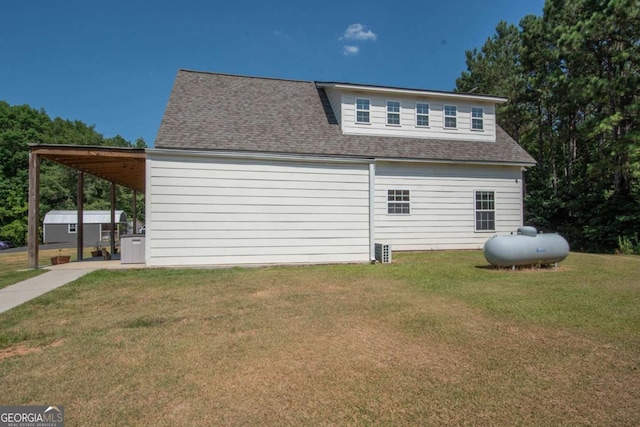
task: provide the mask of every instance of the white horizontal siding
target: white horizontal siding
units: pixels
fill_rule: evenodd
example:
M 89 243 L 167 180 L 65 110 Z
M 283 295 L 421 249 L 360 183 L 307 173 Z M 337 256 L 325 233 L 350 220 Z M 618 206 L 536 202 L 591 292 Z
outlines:
M 214 239 L 218 240 L 227 239 L 237 239 L 241 241 L 254 238 L 264 240 L 273 238 L 273 229 L 265 229 L 261 230 L 249 229 L 222 229 L 214 228 L 204 229 L 200 228 L 196 230 L 191 229 L 181 230 L 163 230 L 163 237 L 170 239 L 183 239 L 187 240 L 200 239 L 203 241 Z M 325 229 L 318 229 L 314 230 L 306 229 L 297 229 L 294 228 L 286 230 L 278 229 L 278 239 L 317 239 L 324 240 L 328 239 Z M 352 238 L 361 238 L 363 228 L 357 229 L 351 227 L 340 230 L 341 239 Z
M 343 133 L 350 134 L 393 136 L 419 138 L 435 138 L 457 140 L 468 140 L 494 142 L 496 138 L 495 121 L 495 107 L 493 103 L 482 102 L 479 100 L 477 104 L 461 103 L 446 101 L 436 98 L 418 98 L 371 96 L 367 94 L 358 94 L 354 92 L 345 92 L 342 97 L 342 101 L 340 110 L 342 119 L 341 126 Z M 370 124 L 356 124 L 355 103 L 356 98 L 370 99 Z M 400 125 L 387 125 L 386 101 L 400 101 Z M 429 103 L 429 127 L 420 127 L 416 125 L 416 115 L 415 106 L 416 102 Z M 484 111 L 484 129 L 481 131 L 471 130 L 471 107 L 482 107 Z M 453 129 L 444 128 L 444 105 L 455 105 L 457 109 L 457 127 Z
M 299 203 L 299 199 L 291 198 L 285 198 L 274 200 L 271 197 L 266 199 L 273 204 L 255 204 L 243 205 L 241 209 L 236 205 L 206 204 L 201 203 L 195 204 L 181 204 L 169 202 L 167 198 L 165 203 L 157 203 L 156 212 L 164 214 L 178 214 L 190 213 L 196 216 L 202 214 L 210 215 L 211 214 L 235 214 L 240 212 L 244 214 L 253 214 L 268 215 L 273 214 L 282 215 L 286 214 L 301 215 L 306 215 L 318 213 L 329 214 L 335 213 L 338 209 L 343 213 L 349 215 L 361 215 L 368 212 L 368 207 L 360 200 L 356 201 L 362 206 L 351 206 L 342 204 L 340 208 L 335 207 L 339 204 L 340 200 L 332 200 L 335 205 L 326 204 L 321 206 L 315 206 L 308 204 L 294 204 Z M 282 201 L 286 201 L 289 205 L 281 205 Z M 305 201 L 312 198 L 304 198 Z M 306 203 L 312 203 L 311 199 Z
M 522 224 L 521 175 L 520 169 L 516 167 L 481 166 L 467 165 L 423 165 L 407 163 L 378 163 L 376 169 L 375 220 L 375 241 L 391 243 L 394 250 L 474 249 L 482 248 L 486 240 L 493 235 L 515 231 Z M 474 190 L 486 190 L 495 191 L 496 209 L 496 231 L 488 232 L 475 232 Z M 411 189 L 411 215 L 387 215 L 387 189 Z
M 211 186 L 203 185 L 202 181 L 195 179 L 174 179 L 173 183 L 158 178 L 156 187 L 170 187 L 171 191 L 176 191 L 176 189 L 189 188 L 191 192 L 198 193 L 197 189 L 201 187 L 206 187 L 204 196 L 210 196 L 219 201 L 220 197 L 239 198 L 249 201 L 256 197 L 273 197 L 265 194 L 264 189 L 267 186 L 281 190 L 278 196 L 290 198 L 302 198 L 309 197 L 312 190 L 311 198 L 336 199 L 350 199 L 357 198 L 361 190 L 356 190 L 358 185 L 354 185 L 350 186 L 344 185 L 346 188 L 339 190 L 328 190 L 321 188 L 311 189 L 294 189 L 277 187 L 277 183 L 267 180 L 263 181 L 261 187 L 256 186 L 251 188 L 241 187 L 235 187 L 232 181 L 226 184 L 232 187 L 220 185 L 214 182 Z M 177 191 L 176 196 L 185 194 Z M 316 183 L 317 188 L 321 186 L 321 183 Z
M 209 157 L 154 156 L 152 152 L 148 159 L 147 265 L 207 265 L 342 262 L 365 262 L 369 260 L 368 192 L 368 164 L 324 163 L 237 159 Z
M 256 180 L 254 173 L 257 166 L 264 168 L 264 171 L 270 173 L 268 177 L 271 180 L 276 180 L 284 178 L 293 171 L 273 161 L 266 161 L 262 162 L 254 160 L 243 160 L 244 164 L 239 164 L 237 167 L 227 164 L 220 165 L 220 169 L 212 170 L 201 167 L 201 163 L 194 158 L 186 158 L 183 163 L 168 164 L 165 168 L 154 170 L 154 176 L 168 176 L 179 177 L 184 176 L 184 172 L 176 172 L 176 170 L 189 170 L 189 173 L 196 177 L 202 176 L 210 178 L 224 178 L 229 179 L 228 172 L 232 172 L 236 176 L 243 179 Z M 336 181 L 335 177 L 326 174 L 326 169 L 317 164 L 309 163 L 307 171 L 303 176 L 308 180 L 319 179 L 325 181 Z M 348 181 L 362 182 L 361 174 L 347 165 L 343 164 L 335 164 L 335 170 L 340 170 L 341 177 Z M 348 178 L 354 176 L 356 178 Z
M 216 196 L 211 189 L 203 190 L 204 194 L 200 195 L 191 188 L 185 189 L 183 194 L 168 193 L 176 190 L 177 186 L 170 188 L 161 188 L 166 193 L 153 195 L 151 200 L 156 204 L 173 204 L 180 203 L 187 204 L 191 203 L 199 205 L 219 205 L 220 201 L 220 196 Z M 268 205 L 285 206 L 307 206 L 312 205 L 318 200 L 313 195 L 307 192 L 305 196 L 297 197 L 292 197 L 289 195 L 276 198 L 268 195 L 257 196 L 237 195 L 233 196 L 227 195 L 223 196 L 229 200 L 235 199 L 236 203 L 231 205 L 256 206 L 264 206 Z M 363 206 L 365 202 L 359 199 L 341 197 L 331 198 L 325 197 L 322 204 L 324 206 Z M 193 202 L 193 196 L 199 196 L 197 203 Z M 357 192 L 354 196 L 358 197 Z
M 208 266 L 217 265 L 255 265 L 278 264 L 310 264 L 333 263 L 352 263 L 358 254 L 329 254 L 325 251 L 321 253 L 308 253 L 303 251 L 299 251 L 295 254 L 269 254 L 262 252 L 259 254 L 246 254 L 234 255 L 229 253 L 214 256 L 199 254 L 196 250 L 191 257 L 182 257 L 166 255 L 164 257 L 156 256 L 152 261 L 148 261 L 146 265 L 153 266 L 199 266 L 204 265 Z M 222 259 L 225 263 L 220 263 Z
M 225 213 L 192 213 L 188 214 L 188 220 L 192 222 L 203 223 L 217 222 L 229 220 L 231 216 L 234 222 L 249 222 L 255 224 L 263 222 L 281 223 L 284 228 L 289 223 L 296 222 L 307 223 L 321 220 L 328 223 L 344 222 L 349 223 L 357 223 L 361 218 L 362 214 L 352 214 L 340 212 L 328 214 L 319 212 L 311 214 L 292 214 L 288 213 L 278 214 L 256 213 L 248 213 L 240 212 L 242 208 L 240 205 L 236 205 L 235 212 L 231 214 Z M 153 219 L 155 222 L 176 223 L 185 219 L 185 213 L 168 213 L 153 211 Z
M 286 222 L 286 226 L 278 222 L 260 222 L 260 229 L 256 229 L 255 223 L 249 222 L 240 222 L 235 220 L 231 214 L 226 220 L 215 224 L 209 223 L 183 222 L 178 230 L 172 222 L 157 222 L 154 226 L 154 230 L 173 231 L 181 232 L 192 231 L 203 231 L 203 239 L 205 231 L 218 230 L 229 230 L 233 231 L 238 230 L 265 231 L 270 231 L 274 233 L 302 230 L 324 231 L 328 230 L 368 230 L 368 224 L 363 224 L 359 222 L 356 224 L 344 221 L 339 223 L 324 221 L 316 221 L 311 225 L 307 222 Z M 147 238 L 149 235 L 149 231 L 147 231 Z

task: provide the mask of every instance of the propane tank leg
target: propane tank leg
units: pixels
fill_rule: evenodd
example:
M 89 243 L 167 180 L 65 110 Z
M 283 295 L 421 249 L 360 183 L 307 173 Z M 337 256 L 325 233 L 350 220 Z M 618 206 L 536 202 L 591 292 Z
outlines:
M 512 271 L 515 271 L 516 267 L 515 265 L 512 265 Z

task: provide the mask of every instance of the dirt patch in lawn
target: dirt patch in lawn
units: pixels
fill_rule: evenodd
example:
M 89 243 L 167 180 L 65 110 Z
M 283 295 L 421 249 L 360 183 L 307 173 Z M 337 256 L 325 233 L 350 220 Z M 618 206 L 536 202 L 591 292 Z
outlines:
M 63 345 L 65 340 L 61 339 L 55 341 L 49 345 L 37 347 L 31 347 L 21 344 L 15 345 L 4 349 L 0 349 L 0 360 L 7 359 L 12 357 L 16 357 L 23 356 L 34 353 L 39 353 L 48 348 L 52 348 L 59 347 Z

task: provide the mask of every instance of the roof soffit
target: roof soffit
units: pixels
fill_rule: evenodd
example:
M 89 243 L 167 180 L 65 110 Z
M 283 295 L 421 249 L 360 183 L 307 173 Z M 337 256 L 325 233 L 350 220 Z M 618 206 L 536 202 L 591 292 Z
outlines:
M 30 152 L 57 163 L 95 176 L 139 192 L 145 192 L 145 163 L 146 155 L 144 149 L 139 149 L 115 147 L 95 147 L 76 145 L 40 144 L 30 145 Z

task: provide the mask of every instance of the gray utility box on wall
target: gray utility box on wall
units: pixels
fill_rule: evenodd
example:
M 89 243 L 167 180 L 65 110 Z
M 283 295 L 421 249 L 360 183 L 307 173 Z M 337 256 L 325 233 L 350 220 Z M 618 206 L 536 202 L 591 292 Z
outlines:
M 131 235 L 125 235 L 121 236 L 121 264 L 141 264 L 145 263 L 145 234 L 133 234 Z
M 392 263 L 392 256 L 391 245 L 387 243 L 375 243 L 375 257 L 376 261 L 383 263 Z

